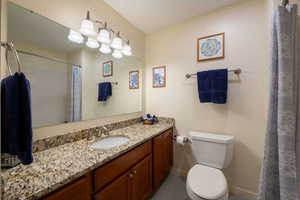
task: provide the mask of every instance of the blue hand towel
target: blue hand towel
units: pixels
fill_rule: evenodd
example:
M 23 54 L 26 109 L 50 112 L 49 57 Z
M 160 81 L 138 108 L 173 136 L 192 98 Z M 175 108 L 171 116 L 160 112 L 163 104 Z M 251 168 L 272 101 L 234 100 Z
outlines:
M 228 70 L 226 69 L 221 69 L 217 70 L 213 70 L 200 72 L 197 73 L 198 86 L 198 89 L 200 101 L 202 103 L 207 103 L 226 104 L 227 98 L 228 78 Z
M 112 96 L 112 86 L 110 82 L 101 82 L 103 83 L 99 83 L 98 86 L 98 101 L 107 101 L 108 97 Z
M 29 164 L 33 162 L 32 149 L 32 130 L 31 107 L 31 101 L 30 82 L 28 81 L 23 73 L 15 73 L 15 74 L 6 78 L 2 80 L 1 85 L 1 153 L 7 153 L 12 155 L 16 155 L 23 164 Z

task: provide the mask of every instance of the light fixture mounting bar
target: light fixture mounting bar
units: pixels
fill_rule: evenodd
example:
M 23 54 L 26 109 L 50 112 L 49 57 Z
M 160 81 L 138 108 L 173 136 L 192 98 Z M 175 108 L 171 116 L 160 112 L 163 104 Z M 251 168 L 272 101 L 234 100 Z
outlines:
M 114 34 L 116 34 L 122 39 L 126 41 L 130 41 L 128 40 L 123 37 L 121 37 L 120 31 L 116 31 L 112 29 L 113 28 L 107 26 L 107 22 L 99 21 L 101 20 L 91 18 L 90 15 L 90 11 L 87 11 L 86 19 L 87 19 L 97 24 L 99 24 L 104 27 L 100 27 L 103 28 L 105 28 L 110 31 Z

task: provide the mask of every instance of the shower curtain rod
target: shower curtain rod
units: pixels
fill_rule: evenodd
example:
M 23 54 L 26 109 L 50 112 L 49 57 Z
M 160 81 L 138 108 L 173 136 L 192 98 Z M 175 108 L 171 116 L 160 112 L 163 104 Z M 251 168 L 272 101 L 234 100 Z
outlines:
M 52 58 L 48 57 L 33 53 L 21 50 L 17 50 L 17 52 L 23 54 L 27 55 L 34 56 L 45 59 L 52 61 L 61 63 L 65 64 L 74 65 L 79 67 L 82 68 L 82 66 L 81 65 L 67 62 L 61 59 L 56 58 Z

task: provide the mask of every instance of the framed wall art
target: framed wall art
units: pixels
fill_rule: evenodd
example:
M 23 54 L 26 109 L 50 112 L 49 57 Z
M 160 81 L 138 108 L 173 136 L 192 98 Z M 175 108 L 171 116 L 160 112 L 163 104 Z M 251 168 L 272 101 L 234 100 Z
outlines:
M 106 77 L 113 76 L 113 61 L 106 61 L 108 62 L 104 62 L 103 65 L 103 77 Z
M 199 62 L 213 60 L 219 59 L 223 59 L 225 56 L 225 33 L 221 33 L 217 34 L 211 35 L 204 37 L 198 38 L 197 41 L 197 61 Z
M 139 89 L 139 71 L 137 70 L 133 71 L 130 71 L 129 74 L 129 89 Z
M 166 66 L 162 66 L 160 67 L 154 67 L 153 70 L 153 88 L 159 88 L 166 87 Z

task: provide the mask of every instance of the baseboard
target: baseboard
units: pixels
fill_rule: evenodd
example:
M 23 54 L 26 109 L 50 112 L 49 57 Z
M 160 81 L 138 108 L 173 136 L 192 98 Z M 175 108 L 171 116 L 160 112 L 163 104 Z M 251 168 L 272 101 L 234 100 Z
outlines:
M 247 190 L 246 189 L 235 186 L 231 186 L 230 189 L 230 193 L 236 196 L 240 196 L 246 198 L 250 200 L 255 200 L 257 196 L 258 195 L 254 192 Z

